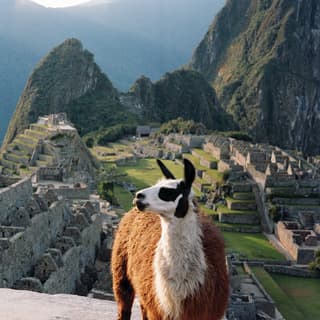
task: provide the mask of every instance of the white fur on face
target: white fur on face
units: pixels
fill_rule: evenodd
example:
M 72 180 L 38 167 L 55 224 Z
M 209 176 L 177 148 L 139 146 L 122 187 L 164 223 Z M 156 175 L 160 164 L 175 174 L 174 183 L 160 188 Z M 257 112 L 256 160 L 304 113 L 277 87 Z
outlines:
M 159 198 L 159 193 L 161 188 L 169 188 L 176 189 L 179 184 L 182 180 L 173 180 L 163 179 L 165 180 L 160 180 L 157 184 L 151 187 L 141 190 L 138 193 L 144 194 L 145 198 L 141 201 L 146 205 L 146 210 L 154 211 L 154 212 L 158 213 L 162 216 L 169 218 L 173 217 L 179 201 L 182 196 L 182 194 L 177 197 L 174 201 L 165 201 Z
M 193 207 L 190 202 L 190 207 L 188 212 L 184 218 L 168 220 L 161 218 L 162 233 L 156 251 L 153 262 L 154 274 L 154 283 L 157 297 L 162 310 L 165 315 L 165 319 L 171 319 L 175 320 L 179 319 L 181 311 L 181 305 L 184 299 L 195 294 L 204 283 L 205 279 L 205 274 L 207 267 L 202 242 L 202 231 L 196 215 L 193 211 Z

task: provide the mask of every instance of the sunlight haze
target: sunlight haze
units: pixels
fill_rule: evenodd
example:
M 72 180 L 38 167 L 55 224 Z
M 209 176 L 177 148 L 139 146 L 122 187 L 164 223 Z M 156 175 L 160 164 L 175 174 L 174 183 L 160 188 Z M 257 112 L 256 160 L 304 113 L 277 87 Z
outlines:
M 47 7 L 51 7 L 55 8 L 64 7 L 74 6 L 92 1 L 90 0 L 30 0 L 40 5 Z

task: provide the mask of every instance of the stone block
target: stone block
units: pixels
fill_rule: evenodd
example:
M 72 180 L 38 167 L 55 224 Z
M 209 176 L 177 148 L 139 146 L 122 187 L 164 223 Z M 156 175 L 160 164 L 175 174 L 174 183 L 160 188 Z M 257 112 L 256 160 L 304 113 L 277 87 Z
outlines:
M 75 242 L 72 237 L 62 236 L 64 237 L 62 237 L 56 241 L 54 246 L 61 251 L 62 254 L 66 253 L 69 249 L 75 246 L 76 246 Z
M 26 205 L 25 206 L 25 207 L 29 214 L 30 218 L 31 218 L 37 214 L 39 214 L 41 211 L 40 207 L 38 203 L 35 199 L 30 199 Z
M 8 238 L 0 238 L 0 252 L 8 249 L 10 245 L 10 242 Z
M 110 236 L 103 240 L 100 250 L 99 255 L 100 260 L 103 261 L 110 261 L 112 248 L 112 242 L 113 244 L 112 236 L 111 238 Z
M 63 263 L 61 250 L 60 250 L 56 248 L 49 248 L 47 251 L 48 254 L 49 252 L 51 256 L 52 256 L 56 263 L 59 268 L 63 266 Z
M 308 235 L 307 237 L 306 235 L 305 241 L 305 245 L 310 246 L 317 246 L 318 240 L 316 235 Z
M 50 253 L 45 253 L 40 260 L 36 263 L 34 271 L 34 276 L 40 280 L 43 283 L 50 277 L 51 273 L 52 273 L 58 270 L 58 267 L 54 259 L 51 255 Z
M 90 216 L 91 216 L 96 213 L 98 213 L 95 211 L 97 211 L 95 207 L 94 206 L 91 201 L 86 201 L 86 202 L 83 206 L 88 212 Z
M 85 216 L 81 213 L 76 213 L 72 215 L 71 220 L 71 225 L 74 226 L 78 227 L 80 230 L 81 231 L 90 225 L 88 221 Z
M 31 220 L 28 212 L 24 207 L 20 207 L 11 214 L 10 219 L 11 225 L 21 227 L 26 227 L 30 226 L 31 222 Z
M 22 278 L 17 281 L 16 282 L 13 287 L 15 288 L 13 289 L 24 290 L 32 291 L 37 292 L 43 292 L 43 287 L 39 279 L 32 277 L 24 277 L 26 278 Z
M 57 201 L 58 201 L 58 197 L 56 193 L 53 189 L 49 189 L 48 191 L 47 189 L 47 193 L 46 191 L 43 196 L 44 196 L 44 197 L 47 201 L 48 202 L 48 206 L 49 206 L 53 203 Z
M 81 233 L 78 227 L 67 227 L 65 231 L 64 230 L 64 235 L 73 238 L 77 246 L 81 244 Z
M 37 202 L 42 213 L 43 212 L 48 210 L 48 203 L 47 199 L 44 198 L 37 194 L 33 194 L 34 198 Z

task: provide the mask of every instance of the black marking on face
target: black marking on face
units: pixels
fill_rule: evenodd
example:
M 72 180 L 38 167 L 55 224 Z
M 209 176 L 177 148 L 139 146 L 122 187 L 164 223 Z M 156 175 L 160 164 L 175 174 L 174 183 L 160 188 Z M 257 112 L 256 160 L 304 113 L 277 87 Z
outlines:
M 183 194 L 185 189 L 185 185 L 183 181 L 181 181 L 177 186 L 176 188 L 161 187 L 159 193 L 159 197 L 161 200 L 169 202 L 170 201 L 175 201 L 179 195 Z
M 171 188 L 161 187 L 159 193 L 159 198 L 162 200 L 167 202 L 171 201 L 175 201 L 177 197 L 181 194 L 181 190 L 175 189 L 176 188 Z

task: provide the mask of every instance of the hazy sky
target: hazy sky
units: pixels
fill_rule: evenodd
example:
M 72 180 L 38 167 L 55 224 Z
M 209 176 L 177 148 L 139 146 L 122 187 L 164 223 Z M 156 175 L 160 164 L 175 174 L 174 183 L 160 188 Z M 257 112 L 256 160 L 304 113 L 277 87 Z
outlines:
M 92 0 L 30 0 L 44 6 L 49 7 L 65 7 L 77 5 L 83 3 L 89 2 Z

